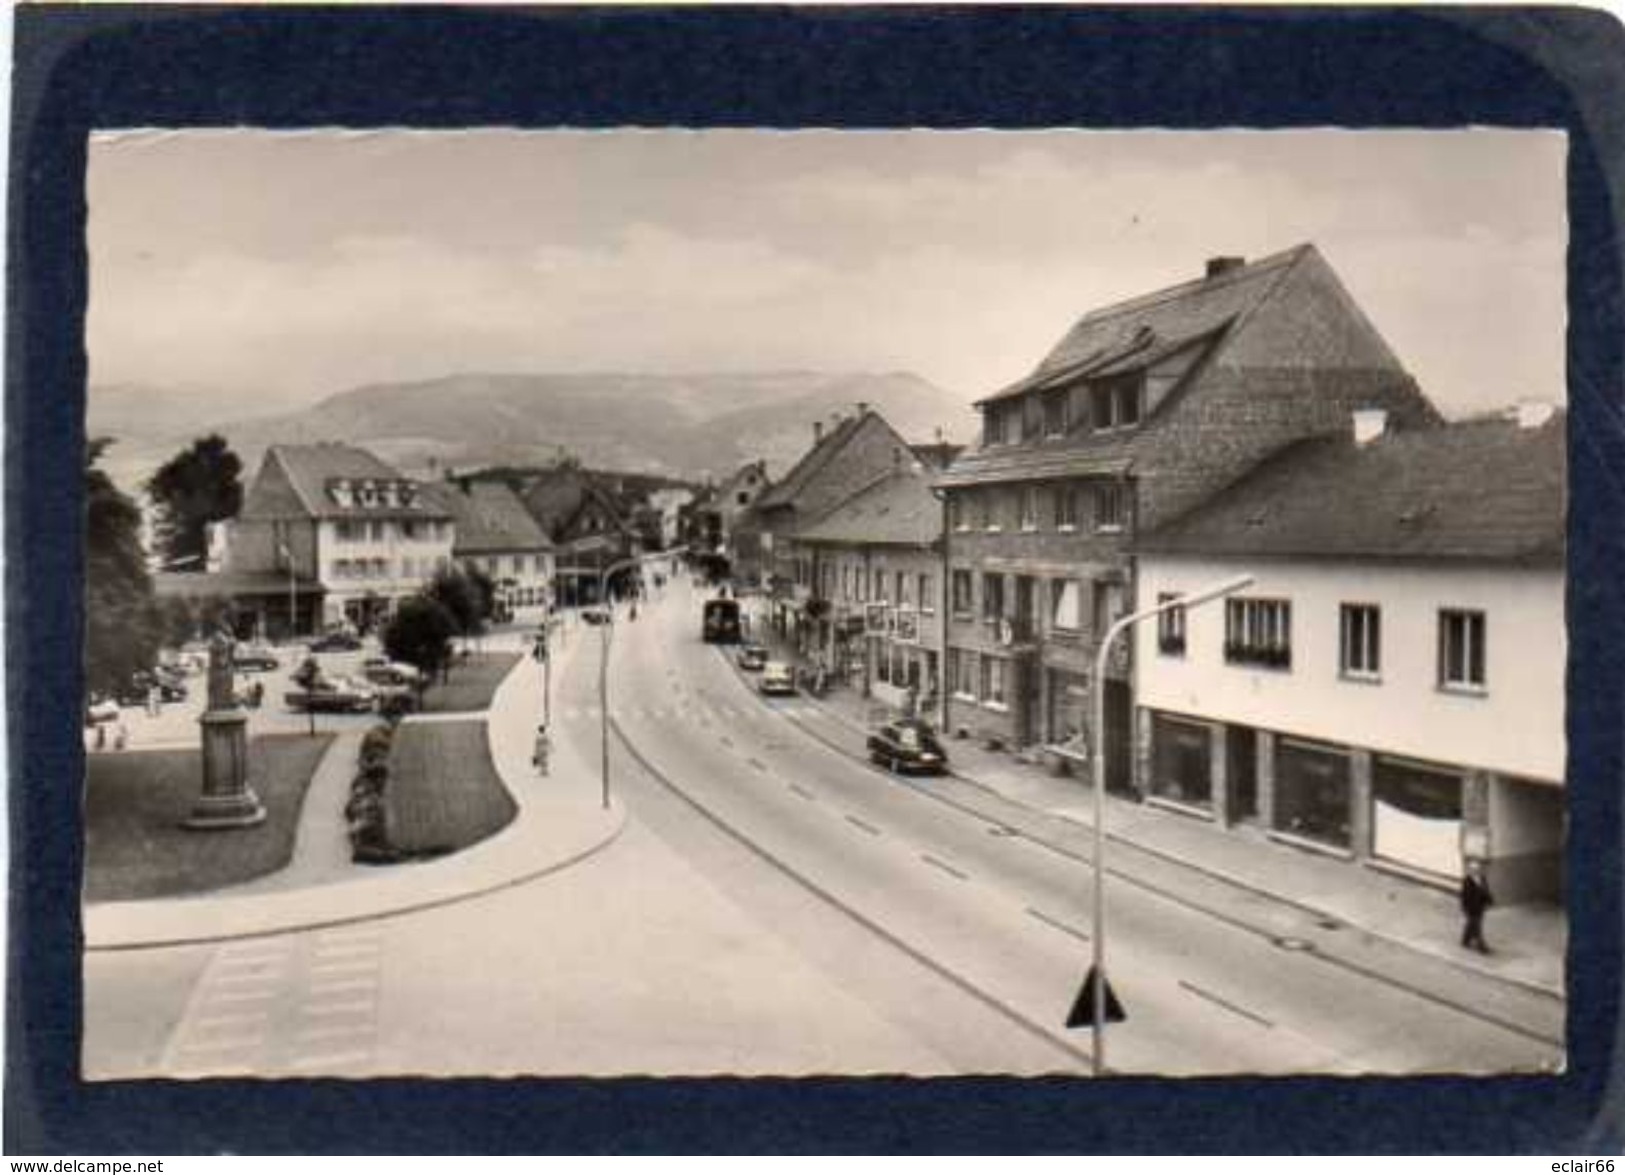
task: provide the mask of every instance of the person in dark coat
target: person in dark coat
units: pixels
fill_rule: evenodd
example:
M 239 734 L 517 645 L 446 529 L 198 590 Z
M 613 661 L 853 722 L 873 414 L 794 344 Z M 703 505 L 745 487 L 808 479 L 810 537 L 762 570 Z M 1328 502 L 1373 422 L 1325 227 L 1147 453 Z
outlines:
M 1483 920 L 1486 912 L 1495 902 L 1485 879 L 1483 865 L 1478 862 L 1470 862 L 1460 890 L 1460 904 L 1464 917 L 1464 927 L 1461 941 L 1463 947 L 1474 949 L 1484 954 L 1490 953 L 1483 935 Z

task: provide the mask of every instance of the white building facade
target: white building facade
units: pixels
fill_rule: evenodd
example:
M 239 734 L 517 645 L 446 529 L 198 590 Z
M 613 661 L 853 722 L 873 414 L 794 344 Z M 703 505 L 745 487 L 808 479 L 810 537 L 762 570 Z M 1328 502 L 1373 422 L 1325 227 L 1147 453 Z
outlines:
M 1491 425 L 1454 426 L 1372 445 L 1293 454 L 1142 545 L 1138 569 L 1142 607 L 1245 574 L 1255 582 L 1231 597 L 1136 627 L 1136 782 L 1148 800 L 1228 824 L 1253 825 L 1270 836 L 1442 884 L 1456 884 L 1468 856 L 1487 861 L 1492 888 L 1502 901 L 1556 901 L 1561 896 L 1565 769 L 1564 682 L 1566 659 L 1561 492 L 1561 424 L 1533 430 Z M 1336 513 L 1312 527 L 1312 515 L 1334 501 Z

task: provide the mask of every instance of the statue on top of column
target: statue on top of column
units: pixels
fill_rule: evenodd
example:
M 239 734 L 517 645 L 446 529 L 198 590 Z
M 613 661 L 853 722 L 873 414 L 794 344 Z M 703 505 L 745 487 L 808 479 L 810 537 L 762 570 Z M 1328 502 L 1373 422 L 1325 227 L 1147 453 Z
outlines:
M 213 710 L 232 709 L 235 704 L 234 673 L 234 653 L 235 641 L 227 628 L 222 624 L 210 638 L 207 681 L 208 691 L 208 709 Z

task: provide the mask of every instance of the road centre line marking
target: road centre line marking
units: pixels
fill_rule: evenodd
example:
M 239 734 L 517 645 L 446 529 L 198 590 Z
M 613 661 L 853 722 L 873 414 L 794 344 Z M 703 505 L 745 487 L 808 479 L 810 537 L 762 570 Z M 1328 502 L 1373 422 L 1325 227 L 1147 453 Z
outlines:
M 873 835 L 879 836 L 881 834 L 880 829 L 856 816 L 849 814 L 845 814 L 844 819 L 855 826 Z
M 306 1015 L 314 1017 L 366 1012 L 375 1010 L 375 1002 L 368 1000 L 328 1004 L 319 1002 L 308 1002 L 303 1009 Z
M 1047 914 L 1033 907 L 1026 907 L 1025 911 L 1029 916 L 1054 928 L 1083 941 L 1090 941 L 1089 934 Z
M 1268 1019 L 1250 1011 L 1184 980 L 1180 979 L 1177 984 L 1182 988 L 1203 999 L 1266 1028 L 1272 1029 L 1276 1026 Z
M 923 862 L 951 875 L 960 880 L 968 880 L 968 875 L 946 862 L 928 853 L 920 853 L 919 857 Z
M 353 1024 L 323 1026 L 303 1029 L 296 1034 L 296 1040 L 314 1042 L 320 1040 L 360 1036 L 371 1036 L 373 1029 L 370 1024 Z

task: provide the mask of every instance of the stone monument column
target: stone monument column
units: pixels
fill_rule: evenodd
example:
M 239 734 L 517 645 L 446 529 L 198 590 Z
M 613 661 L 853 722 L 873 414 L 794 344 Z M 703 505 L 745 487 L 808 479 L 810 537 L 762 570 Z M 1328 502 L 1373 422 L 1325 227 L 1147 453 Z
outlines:
M 196 831 L 247 827 L 261 823 L 267 815 L 263 805 L 247 783 L 247 714 L 237 705 L 233 685 L 233 639 L 222 629 L 210 640 L 207 708 L 200 718 L 203 779 L 202 791 L 182 826 Z

